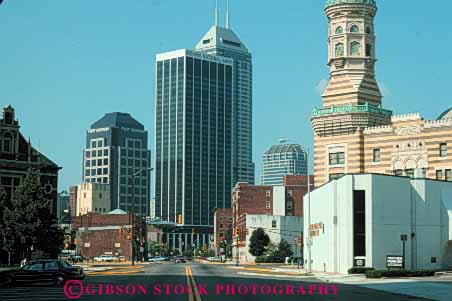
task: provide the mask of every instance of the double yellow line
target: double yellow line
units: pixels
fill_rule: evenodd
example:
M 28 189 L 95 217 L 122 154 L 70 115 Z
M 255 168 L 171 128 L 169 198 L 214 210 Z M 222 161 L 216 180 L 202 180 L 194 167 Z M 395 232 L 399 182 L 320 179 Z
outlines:
M 202 301 L 198 290 L 197 285 L 195 280 L 191 269 L 190 266 L 187 265 L 185 271 L 187 279 L 187 287 L 190 287 L 191 289 L 191 293 L 188 294 L 189 298 L 189 301 L 198 301 Z M 193 297 L 193 293 L 195 297 L 194 299 Z

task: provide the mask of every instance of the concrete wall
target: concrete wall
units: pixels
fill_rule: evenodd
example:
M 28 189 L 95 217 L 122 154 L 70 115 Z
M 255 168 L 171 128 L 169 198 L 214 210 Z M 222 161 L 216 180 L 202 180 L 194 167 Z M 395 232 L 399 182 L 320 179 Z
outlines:
M 361 258 L 365 260 L 367 266 L 379 269 L 386 269 L 386 255 L 402 255 L 402 248 L 401 235 L 405 233 L 408 237 L 405 256 L 406 268 L 420 269 L 439 268 L 443 265 L 445 248 L 452 235 L 450 228 L 452 201 L 452 183 L 430 180 L 413 180 L 406 178 L 378 175 L 349 175 L 338 180 L 332 181 L 312 192 L 311 197 L 311 224 L 324 223 L 325 232 L 313 238 L 312 255 L 312 269 L 318 271 L 345 273 L 353 266 L 353 190 L 365 190 L 366 202 L 366 256 Z M 304 209 L 307 214 L 309 206 L 305 195 Z M 307 215 L 305 221 L 305 229 L 309 228 Z M 305 247 L 305 259 L 308 259 L 308 251 Z M 436 263 L 432 263 L 432 258 L 436 259 Z
M 273 189 L 273 215 L 278 216 L 278 215 L 283 216 L 287 213 L 285 211 L 286 203 L 285 186 L 274 186 Z

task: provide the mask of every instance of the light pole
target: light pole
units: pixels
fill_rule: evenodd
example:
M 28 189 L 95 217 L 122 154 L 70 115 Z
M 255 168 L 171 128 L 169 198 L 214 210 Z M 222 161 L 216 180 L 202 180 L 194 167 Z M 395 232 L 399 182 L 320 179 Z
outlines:
M 132 248 L 132 265 L 136 264 L 135 263 L 135 259 L 136 247 L 137 242 L 135 238 L 135 186 L 135 182 L 136 178 L 139 174 L 145 170 L 154 170 L 151 168 L 143 168 L 135 172 L 132 176 L 132 209 L 131 220 Z M 142 213 L 143 213 L 142 209 L 142 203 L 140 207 L 141 218 L 143 218 Z M 141 228 L 143 228 L 142 221 L 141 219 Z
M 308 199 L 308 224 L 308 229 L 306 229 L 307 233 L 307 240 L 306 242 L 308 250 L 308 265 L 309 273 L 313 272 L 312 271 L 311 260 L 311 247 L 312 241 L 310 229 L 311 219 L 311 215 L 310 208 L 311 210 L 310 194 L 311 190 L 310 175 L 310 170 L 309 166 L 310 161 L 309 157 L 310 151 L 309 153 L 309 148 L 306 148 L 302 146 L 301 147 L 306 153 L 307 174 L 307 187 L 308 193 L 307 191 Z M 300 250 L 301 252 L 301 248 L 300 246 Z

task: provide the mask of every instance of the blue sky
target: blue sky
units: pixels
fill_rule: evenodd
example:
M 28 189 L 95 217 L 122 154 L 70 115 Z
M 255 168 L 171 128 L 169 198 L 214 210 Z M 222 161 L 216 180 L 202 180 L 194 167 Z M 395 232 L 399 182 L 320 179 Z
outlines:
M 214 0 L 79 0 L 75 1 L 49 0 L 5 0 L 0 7 L 0 105 L 12 104 L 15 108 L 25 136 L 30 137 L 34 145 L 63 168 L 60 174 L 60 191 L 81 181 L 82 152 L 87 128 L 107 112 L 117 111 L 128 112 L 145 125 L 150 134 L 150 140 L 154 141 L 154 62 L 156 53 L 183 48 L 192 48 L 213 23 Z M 328 77 L 326 42 L 327 21 L 323 11 L 324 0 L 245 1 L 231 0 L 232 12 L 232 26 L 254 55 L 254 160 L 259 174 L 261 153 L 280 138 L 290 138 L 308 146 L 312 145 L 312 133 L 309 119 L 312 108 L 321 105 L 319 88 Z M 426 119 L 436 118 L 441 112 L 452 105 L 452 96 L 447 88 L 452 86 L 452 62 L 451 55 L 452 41 L 450 13 L 452 2 L 447 0 L 428 1 L 378 0 L 379 12 L 376 20 L 377 42 L 377 78 L 385 95 L 384 106 L 394 110 L 396 114 L 420 111 Z M 219 0 L 221 8 L 225 6 L 225 0 Z M 220 15 L 224 19 L 224 8 Z

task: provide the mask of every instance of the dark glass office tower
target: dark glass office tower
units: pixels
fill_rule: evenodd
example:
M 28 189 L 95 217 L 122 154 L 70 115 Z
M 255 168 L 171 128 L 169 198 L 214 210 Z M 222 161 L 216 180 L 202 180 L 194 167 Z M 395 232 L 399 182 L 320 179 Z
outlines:
M 143 125 L 126 113 L 109 113 L 93 124 L 87 132 L 86 145 L 84 152 L 83 181 L 110 184 L 111 197 L 111 210 L 119 208 L 126 211 L 130 211 L 133 206 L 136 213 L 149 215 L 150 197 L 150 167 L 151 153 L 148 149 L 148 134 Z M 133 188 L 135 188 L 135 205 L 132 204 L 133 194 Z M 132 183 L 135 178 L 135 184 Z
M 229 208 L 231 204 L 232 174 L 232 116 L 233 104 L 232 97 L 233 71 L 231 59 L 207 55 L 187 50 L 181 50 L 157 55 L 156 78 L 156 176 L 155 201 L 156 215 L 164 221 L 177 222 L 181 214 L 183 226 L 189 229 L 196 228 L 198 233 L 213 233 L 213 211 L 217 208 Z M 209 243 L 205 239 L 202 244 Z M 191 246 L 191 242 L 186 242 Z
M 230 22 L 228 17 L 226 27 L 218 26 L 218 20 L 201 39 L 196 46 L 194 50 L 216 56 L 231 58 L 233 61 L 233 163 L 233 180 L 234 184 L 238 182 L 246 182 L 253 185 L 255 181 L 255 166 L 252 160 L 252 102 L 253 96 L 252 92 L 253 74 L 252 56 L 247 47 L 230 27 Z

